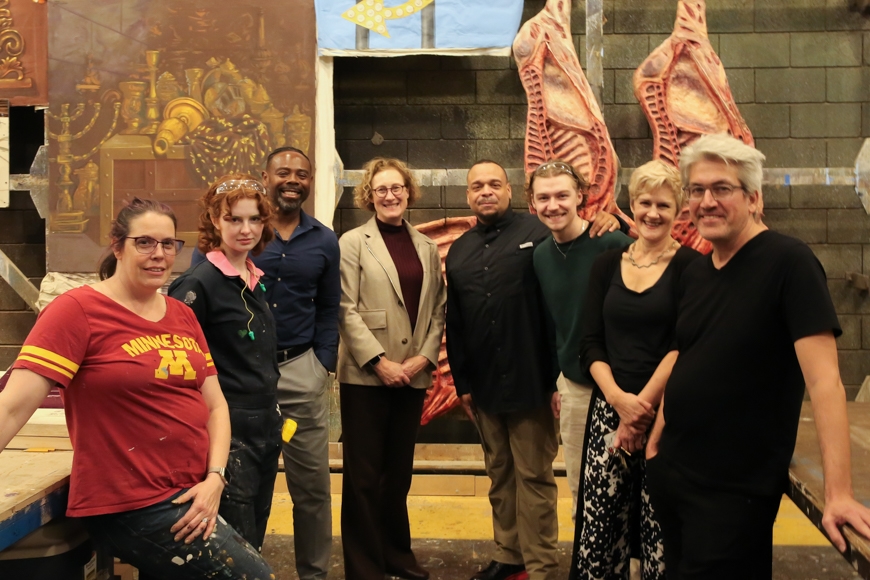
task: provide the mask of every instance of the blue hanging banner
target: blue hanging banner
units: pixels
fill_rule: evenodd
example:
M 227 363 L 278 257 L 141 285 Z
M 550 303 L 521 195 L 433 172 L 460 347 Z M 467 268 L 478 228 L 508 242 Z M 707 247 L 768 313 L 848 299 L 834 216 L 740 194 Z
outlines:
M 520 24 L 524 0 L 500 0 L 496 2 L 476 0 L 315 0 L 319 50 L 381 51 L 398 50 L 405 52 L 474 49 L 502 49 L 511 46 Z

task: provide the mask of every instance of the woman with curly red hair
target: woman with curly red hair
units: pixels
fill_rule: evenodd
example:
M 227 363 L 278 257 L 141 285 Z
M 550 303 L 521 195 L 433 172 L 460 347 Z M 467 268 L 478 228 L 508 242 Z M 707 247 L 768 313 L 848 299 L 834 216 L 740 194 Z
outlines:
M 253 175 L 229 174 L 217 180 L 202 198 L 198 248 L 207 256 L 205 260 L 190 268 L 169 287 L 169 294 L 188 305 L 192 309 L 201 325 L 219 375 L 220 386 L 229 406 L 232 433 L 230 451 L 225 476 L 228 483 L 224 489 L 219 513 L 255 548 L 261 549 L 265 535 L 281 448 L 281 417 L 277 407 L 277 383 L 278 379 L 276 326 L 264 296 L 265 288 L 259 280 L 262 274 L 249 257 L 260 253 L 274 235 L 270 222 L 273 210 L 264 187 Z

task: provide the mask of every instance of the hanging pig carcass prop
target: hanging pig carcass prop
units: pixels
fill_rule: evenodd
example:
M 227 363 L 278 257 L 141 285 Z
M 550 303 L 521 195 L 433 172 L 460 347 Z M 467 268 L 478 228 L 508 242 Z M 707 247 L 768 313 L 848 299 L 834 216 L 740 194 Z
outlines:
M 525 170 L 527 175 L 549 159 L 562 158 L 579 170 L 590 183 L 587 204 L 581 214 L 585 218 L 593 217 L 600 210 L 622 214 L 616 207 L 614 194 L 618 169 L 618 161 L 598 104 L 579 63 L 570 30 L 571 0 L 548 0 L 544 9 L 522 26 L 513 44 L 513 53 L 518 66 L 520 78 L 528 99 L 528 109 L 525 145 Z
M 460 405 L 455 389 L 446 352 L 446 339 L 442 337 L 437 367 L 433 372 L 433 386 L 428 390 L 424 403 L 421 424 L 425 425 L 433 419 Z M 476 224 L 476 217 L 470 216 L 458 218 L 449 218 L 445 220 L 438 220 L 417 226 L 416 229 L 436 242 L 441 259 L 442 273 L 443 275 L 445 258 L 450 247 L 455 240 Z
M 679 0 L 675 25 L 672 35 L 653 51 L 634 73 L 633 82 L 634 92 L 650 123 L 653 135 L 653 157 L 677 167 L 682 148 L 704 134 L 726 132 L 750 145 L 755 145 L 750 131 L 736 107 L 723 66 L 708 39 L 704 0 L 685 1 Z M 688 211 L 684 210 L 674 224 L 673 235 L 681 243 L 708 254 L 711 248 L 710 244 L 700 236 L 688 217 Z

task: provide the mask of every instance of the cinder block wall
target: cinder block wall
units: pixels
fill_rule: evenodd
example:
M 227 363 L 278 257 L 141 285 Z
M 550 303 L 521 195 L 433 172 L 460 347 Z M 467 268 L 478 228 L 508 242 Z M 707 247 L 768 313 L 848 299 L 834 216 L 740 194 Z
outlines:
M 40 217 L 27 191 L 22 192 L 11 192 L 9 208 L 0 209 L 0 248 L 30 279 L 33 284 L 38 288 L 45 273 L 45 222 Z M 0 371 L 5 370 L 14 361 L 37 316 L 4 280 L 0 278 Z
M 870 136 L 870 31 L 870 20 L 848 10 L 848 0 L 709 0 L 707 13 L 710 39 L 725 66 L 734 97 L 770 167 L 851 167 L 864 138 Z M 526 100 L 512 59 L 420 56 L 400 58 L 340 58 L 335 61 L 336 134 L 339 152 L 347 168 L 356 169 L 374 155 L 396 156 L 417 168 L 456 168 L 469 166 L 476 158 L 491 158 L 509 167 L 522 166 Z M 842 377 L 851 400 L 870 369 L 870 298 L 847 285 L 845 271 L 870 273 L 870 221 L 851 187 L 773 187 L 765 189 L 766 223 L 772 228 L 808 242 L 823 264 L 844 332 L 838 341 Z M 637 65 L 672 32 L 677 0 L 605 0 L 605 83 L 602 109 L 622 166 L 635 167 L 651 158 L 652 146 L 649 125 L 633 95 L 631 77 Z M 427 188 L 422 199 L 409 213 L 412 224 L 468 213 L 463 187 Z M 339 234 L 367 220 L 369 213 L 354 209 L 349 190 L 341 200 L 334 225 Z M 582 65 L 586 65 L 584 1 L 574 0 L 572 30 Z M 535 14 L 545 5 L 542 0 L 526 0 L 524 20 Z M 514 184 L 514 206 L 523 208 L 519 184 Z

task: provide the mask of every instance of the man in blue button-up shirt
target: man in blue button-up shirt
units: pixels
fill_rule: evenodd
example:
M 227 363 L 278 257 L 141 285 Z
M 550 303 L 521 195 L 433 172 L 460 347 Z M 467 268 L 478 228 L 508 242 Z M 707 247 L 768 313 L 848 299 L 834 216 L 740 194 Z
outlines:
M 282 147 L 270 153 L 262 177 L 277 210 L 275 222 L 276 237 L 254 261 L 263 272 L 266 296 L 276 320 L 281 378 L 278 387 L 279 404 L 284 418 L 291 418 L 298 423 L 296 434 L 284 447 L 285 476 L 293 503 L 295 553 L 297 570 L 300 580 L 322 579 L 327 577 L 332 537 L 332 523 L 328 452 L 328 401 L 326 385 L 329 371 L 335 371 L 338 342 L 338 310 L 340 298 L 339 247 L 335 233 L 302 210 L 301 205 L 308 197 L 312 180 L 311 162 L 302 152 L 289 147 Z
M 300 580 L 319 580 L 327 577 L 332 539 L 332 525 L 328 451 L 328 372 L 335 370 L 338 344 L 338 310 L 340 298 L 339 247 L 335 233 L 302 210 L 301 205 L 308 198 L 312 181 L 312 167 L 309 159 L 303 152 L 291 147 L 282 147 L 269 154 L 262 178 L 277 211 L 274 222 L 276 236 L 260 255 L 251 258 L 264 273 L 262 280 L 266 288 L 266 296 L 277 325 L 279 370 L 278 399 L 283 416 L 298 422 L 297 432 L 283 450 L 285 475 L 293 506 L 294 534 L 296 565 Z

